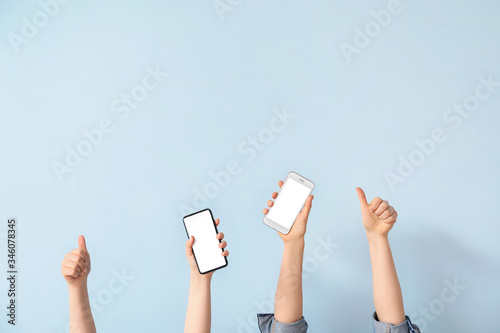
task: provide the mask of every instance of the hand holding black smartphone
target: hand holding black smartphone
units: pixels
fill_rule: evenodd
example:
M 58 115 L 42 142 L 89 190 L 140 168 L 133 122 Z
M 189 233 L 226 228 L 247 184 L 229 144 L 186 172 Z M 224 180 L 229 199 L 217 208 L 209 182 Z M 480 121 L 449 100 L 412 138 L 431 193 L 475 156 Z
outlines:
M 212 213 L 210 209 L 204 209 L 204 210 L 185 216 L 183 220 L 188 239 L 193 235 L 195 240 L 193 246 L 193 251 L 198 270 L 201 274 L 205 274 L 227 266 L 228 264 L 227 258 L 221 255 L 224 249 L 219 248 L 220 240 L 216 238 L 218 231 Z

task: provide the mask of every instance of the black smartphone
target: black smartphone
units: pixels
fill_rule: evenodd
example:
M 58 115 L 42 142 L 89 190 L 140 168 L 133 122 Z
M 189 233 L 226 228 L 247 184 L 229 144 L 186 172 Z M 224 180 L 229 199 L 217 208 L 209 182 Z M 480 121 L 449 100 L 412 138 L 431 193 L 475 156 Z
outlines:
M 198 269 L 201 274 L 205 274 L 227 266 L 228 262 L 226 257 L 222 256 L 223 249 L 219 248 L 220 240 L 216 238 L 218 231 L 212 213 L 210 209 L 206 209 L 193 213 L 184 217 L 183 220 L 188 239 L 193 235 L 195 239 L 193 246 L 193 250 Z

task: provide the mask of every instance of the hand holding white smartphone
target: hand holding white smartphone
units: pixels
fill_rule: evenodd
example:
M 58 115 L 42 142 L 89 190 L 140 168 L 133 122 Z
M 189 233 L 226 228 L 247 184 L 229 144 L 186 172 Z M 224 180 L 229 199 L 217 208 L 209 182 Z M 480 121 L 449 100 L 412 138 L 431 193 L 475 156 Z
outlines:
M 281 187 L 275 200 L 273 207 L 271 207 L 268 213 L 264 218 L 263 222 L 270 227 L 284 234 L 288 234 L 290 231 L 298 215 L 301 211 L 307 199 L 314 189 L 314 183 L 294 172 L 290 172 Z
M 222 256 L 223 249 L 219 248 L 220 240 L 216 238 L 218 231 L 210 209 L 206 209 L 186 216 L 183 219 L 184 224 L 188 238 L 194 236 L 193 252 L 198 269 L 201 274 L 205 274 L 227 266 L 228 262 L 226 257 Z

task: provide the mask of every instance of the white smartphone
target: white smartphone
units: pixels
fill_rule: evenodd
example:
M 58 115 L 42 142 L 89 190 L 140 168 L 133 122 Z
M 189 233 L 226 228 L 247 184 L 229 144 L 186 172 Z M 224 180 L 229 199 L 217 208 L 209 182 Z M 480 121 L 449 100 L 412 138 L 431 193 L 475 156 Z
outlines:
M 294 172 L 290 172 L 286 178 L 278 193 L 278 195 L 269 211 L 265 216 L 263 222 L 270 227 L 284 234 L 288 234 L 290 231 L 298 215 L 301 211 L 304 205 L 306 200 L 312 192 L 315 186 L 313 182 L 301 176 Z
M 193 246 L 193 251 L 198 269 L 202 275 L 227 266 L 228 262 L 226 257 L 222 256 L 223 249 L 219 248 L 220 240 L 216 238 L 218 231 L 210 209 L 204 209 L 204 210 L 185 216 L 183 220 L 188 239 L 193 235 L 195 239 Z

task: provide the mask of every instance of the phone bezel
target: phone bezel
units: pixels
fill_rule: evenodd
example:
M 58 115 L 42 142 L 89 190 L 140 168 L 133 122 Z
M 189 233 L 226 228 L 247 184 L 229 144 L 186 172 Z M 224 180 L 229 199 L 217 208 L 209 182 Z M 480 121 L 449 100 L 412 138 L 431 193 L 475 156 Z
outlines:
M 218 232 L 218 231 L 212 212 L 209 208 L 207 208 L 190 214 L 183 217 L 183 223 L 188 239 L 190 238 L 185 221 L 185 219 L 191 216 L 196 215 L 203 212 L 208 210 L 210 213 L 215 231 L 217 236 Z M 216 268 L 213 269 L 205 272 L 201 272 L 198 263 L 194 249 L 193 248 L 193 253 L 198 270 L 200 274 L 206 274 L 214 271 L 228 266 L 228 262 L 227 257 L 224 256 L 225 264 Z M 219 244 L 222 242 L 219 238 Z M 221 248 L 221 252 L 225 251 Z
M 315 183 L 306 178 L 300 175 L 293 171 L 291 171 L 287 176 L 283 184 L 278 192 L 278 197 L 284 187 L 289 179 L 292 179 L 304 184 L 304 185 L 311 190 L 309 194 L 310 196 L 315 187 Z M 263 223 L 277 231 L 285 235 L 289 233 L 293 226 L 295 221 L 289 229 L 287 229 L 280 224 L 268 218 L 267 219 L 267 213 L 263 220 Z M 304 208 L 302 207 L 295 218 L 295 220 L 302 210 Z M 271 207 L 270 211 L 273 208 Z M 304 203 L 305 205 L 305 200 Z

